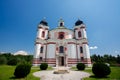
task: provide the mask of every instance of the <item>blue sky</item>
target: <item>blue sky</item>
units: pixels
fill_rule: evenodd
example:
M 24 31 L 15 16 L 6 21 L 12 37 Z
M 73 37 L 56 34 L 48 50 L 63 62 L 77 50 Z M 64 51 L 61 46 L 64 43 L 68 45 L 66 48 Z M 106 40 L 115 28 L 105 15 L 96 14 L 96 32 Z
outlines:
M 80 19 L 86 24 L 88 37 L 89 43 L 90 48 L 91 46 L 91 54 L 101 54 L 99 55 L 108 54 L 115 55 L 120 54 L 120 5 L 120 0 L 0 0 L 0 52 L 11 52 L 13 53 L 22 50 L 26 51 L 33 55 L 34 51 L 34 43 L 36 36 L 36 32 L 38 23 L 45 17 L 48 22 L 50 29 L 57 27 L 58 21 L 61 16 L 65 22 L 65 27 L 73 29 L 74 25 L 74 24 L 78 19 L 79 18 Z

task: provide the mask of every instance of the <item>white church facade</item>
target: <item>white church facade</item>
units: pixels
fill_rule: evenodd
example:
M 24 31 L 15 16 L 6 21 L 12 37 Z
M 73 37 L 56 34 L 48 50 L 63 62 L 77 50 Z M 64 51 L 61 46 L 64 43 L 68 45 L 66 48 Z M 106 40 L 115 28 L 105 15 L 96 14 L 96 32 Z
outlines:
M 36 66 L 40 65 L 43 61 L 44 62 L 48 63 L 48 65 L 57 67 L 59 66 L 63 66 L 67 67 L 70 66 L 74 66 L 78 63 L 83 63 L 87 65 L 87 66 L 91 66 L 90 52 L 89 49 L 87 37 L 86 31 L 86 27 L 83 21 L 79 20 L 75 22 L 75 25 L 73 30 L 69 29 L 65 27 L 64 22 L 61 18 L 58 23 L 58 25 L 55 29 L 49 30 L 49 28 L 48 23 L 44 20 L 41 21 L 38 26 L 37 32 L 37 36 L 35 42 L 35 52 L 33 61 L 33 65 Z

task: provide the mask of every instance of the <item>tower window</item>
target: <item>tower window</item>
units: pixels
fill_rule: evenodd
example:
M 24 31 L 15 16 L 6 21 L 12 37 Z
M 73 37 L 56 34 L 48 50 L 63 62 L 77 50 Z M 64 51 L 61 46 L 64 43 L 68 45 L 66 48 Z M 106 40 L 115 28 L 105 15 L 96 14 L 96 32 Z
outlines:
M 63 26 L 63 23 L 61 21 L 60 26 Z
M 78 37 L 81 37 L 81 31 L 78 32 Z
M 42 31 L 42 37 L 45 37 L 45 33 L 46 32 Z
M 83 53 L 83 47 L 80 47 L 80 53 Z
M 63 39 L 64 37 L 64 32 L 60 32 L 59 35 L 59 39 Z
M 40 50 L 40 53 L 43 53 L 43 45 Z
M 59 47 L 59 52 L 62 53 L 64 53 L 64 47 L 62 46 Z

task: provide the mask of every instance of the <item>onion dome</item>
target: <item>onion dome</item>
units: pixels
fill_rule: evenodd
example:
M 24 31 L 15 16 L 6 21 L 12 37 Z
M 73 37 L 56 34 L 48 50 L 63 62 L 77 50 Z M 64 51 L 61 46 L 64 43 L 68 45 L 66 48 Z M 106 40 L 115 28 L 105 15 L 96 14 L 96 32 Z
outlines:
M 75 26 L 79 26 L 79 25 L 83 24 L 83 21 L 79 20 L 77 20 L 75 24 Z
M 44 20 L 43 20 L 39 23 L 45 26 L 48 26 L 48 23 Z

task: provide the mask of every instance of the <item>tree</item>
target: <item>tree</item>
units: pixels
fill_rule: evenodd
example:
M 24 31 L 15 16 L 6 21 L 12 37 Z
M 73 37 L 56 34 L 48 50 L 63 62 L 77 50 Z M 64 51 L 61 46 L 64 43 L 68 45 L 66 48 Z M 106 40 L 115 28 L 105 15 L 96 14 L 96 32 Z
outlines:
M 0 56 L 0 65 L 8 63 L 7 62 L 7 60 L 5 56 Z
M 17 58 L 13 57 L 12 58 L 8 60 L 7 64 L 10 65 L 16 65 L 18 61 Z
M 117 55 L 117 63 L 119 63 L 120 65 L 120 55 Z
M 93 74 L 94 73 L 96 77 L 105 77 L 111 73 L 111 71 L 110 67 L 103 63 L 94 63 L 92 69 Z
M 18 65 L 17 64 L 16 70 L 15 68 L 14 74 L 16 78 L 24 78 L 30 73 L 31 69 L 31 65 L 28 63 L 22 63 Z
M 42 70 L 46 70 L 48 68 L 48 64 L 46 63 L 41 63 L 40 68 Z
M 85 68 L 85 64 L 81 63 L 78 63 L 76 66 L 78 70 L 84 70 Z

